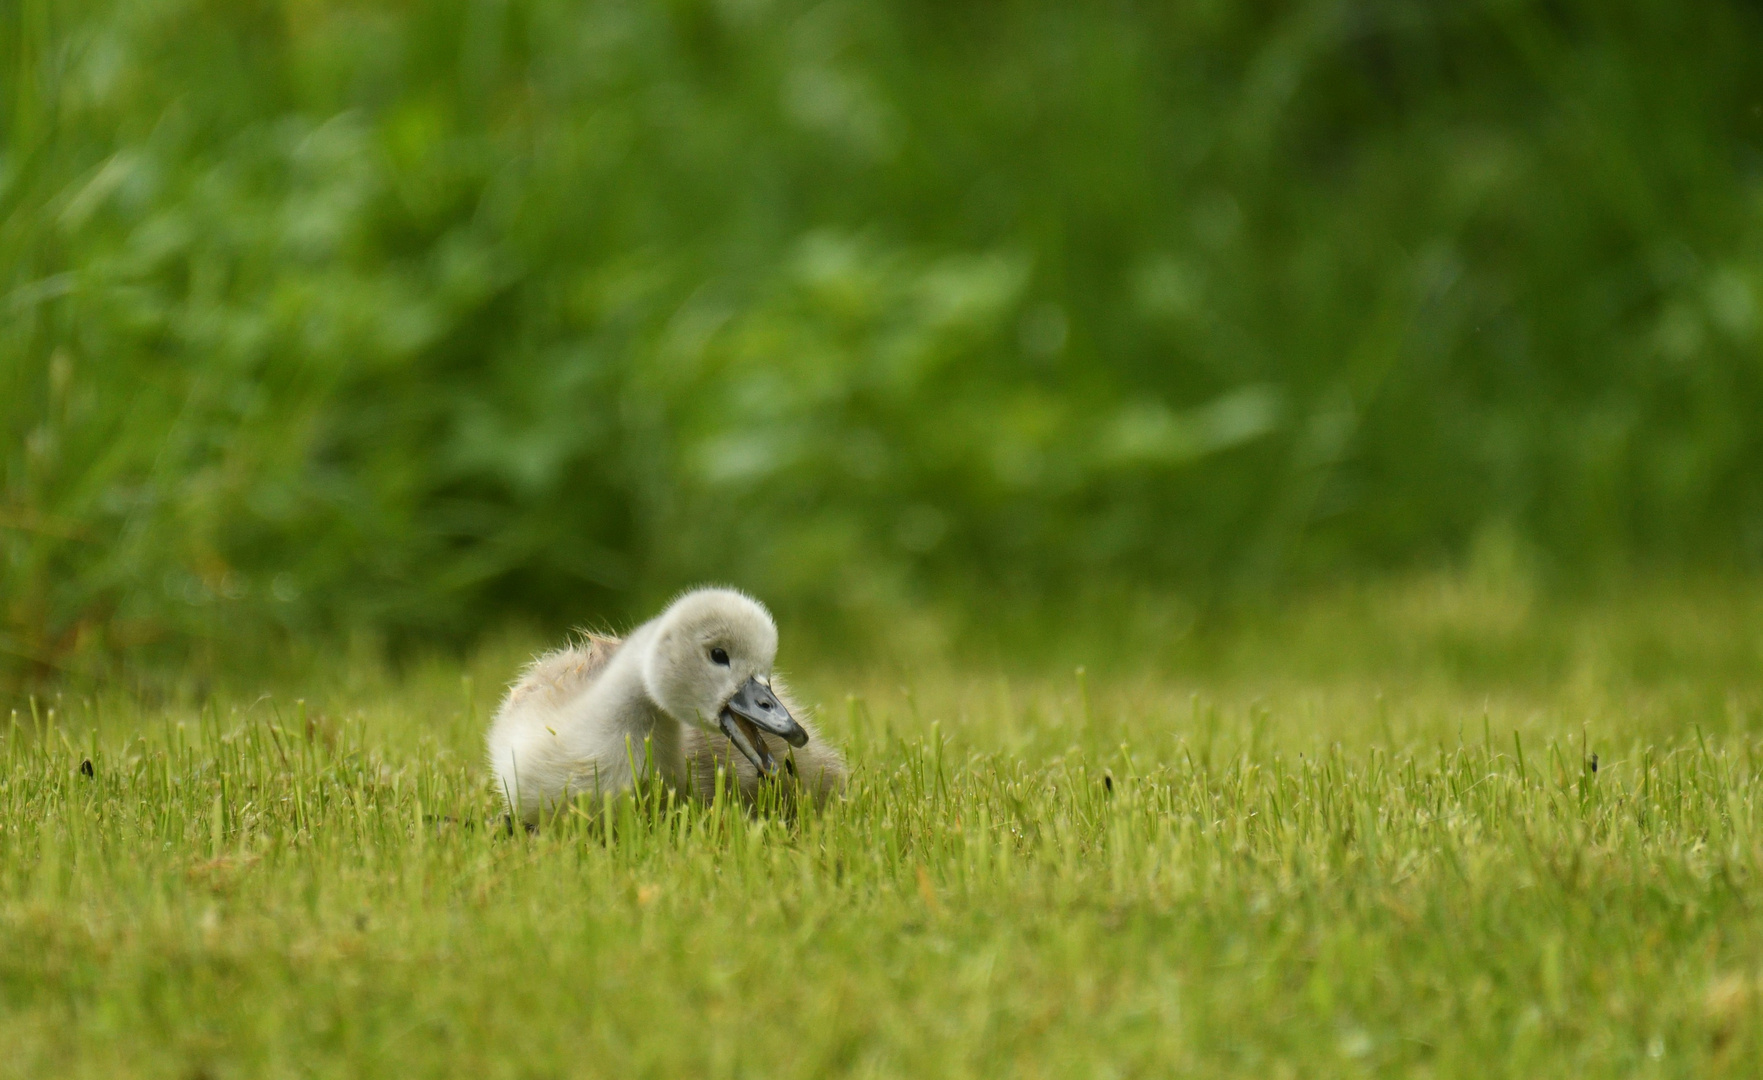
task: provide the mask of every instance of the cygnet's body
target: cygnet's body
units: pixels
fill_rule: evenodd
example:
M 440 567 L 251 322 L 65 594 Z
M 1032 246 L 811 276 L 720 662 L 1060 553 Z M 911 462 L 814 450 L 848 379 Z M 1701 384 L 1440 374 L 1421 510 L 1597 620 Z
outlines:
M 596 635 L 538 658 L 509 691 L 487 735 L 488 760 L 517 819 L 534 824 L 580 794 L 596 797 L 629 789 L 644 768 L 689 796 L 710 797 L 719 767 L 727 771 L 726 784 L 750 803 L 762 782 L 761 767 L 783 762 L 778 774 L 820 802 L 844 783 L 844 760 L 816 732 L 771 673 L 777 645 L 776 626 L 762 604 L 731 589 L 702 589 L 684 594 L 657 617 L 621 639 Z M 733 739 L 748 741 L 739 751 Z

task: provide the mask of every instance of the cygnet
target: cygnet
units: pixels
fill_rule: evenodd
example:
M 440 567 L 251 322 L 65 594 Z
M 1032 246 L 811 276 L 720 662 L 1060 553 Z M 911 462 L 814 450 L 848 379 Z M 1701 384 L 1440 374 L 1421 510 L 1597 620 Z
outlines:
M 682 594 L 660 615 L 621 638 L 596 635 L 537 658 L 508 692 L 487 735 L 487 756 L 515 818 L 533 826 L 583 793 L 595 799 L 630 788 L 644 771 L 693 797 L 709 798 L 721 767 L 728 787 L 751 804 L 768 776 L 796 785 L 820 803 L 842 786 L 846 773 L 842 757 L 820 735 L 772 674 L 778 636 L 772 617 L 759 601 L 728 588 L 702 588 Z

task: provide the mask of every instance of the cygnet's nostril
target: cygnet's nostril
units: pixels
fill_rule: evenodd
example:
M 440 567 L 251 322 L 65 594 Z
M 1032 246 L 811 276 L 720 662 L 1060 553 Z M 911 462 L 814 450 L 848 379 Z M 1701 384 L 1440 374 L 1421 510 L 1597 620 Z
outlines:
M 772 702 L 768 700 L 761 700 L 758 705 L 763 709 L 768 710 L 772 708 Z

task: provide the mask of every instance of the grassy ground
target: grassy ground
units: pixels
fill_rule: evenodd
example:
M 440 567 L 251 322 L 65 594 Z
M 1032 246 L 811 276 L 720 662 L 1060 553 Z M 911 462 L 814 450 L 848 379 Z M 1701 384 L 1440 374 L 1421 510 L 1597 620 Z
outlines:
M 1122 661 L 1029 676 L 930 668 L 797 673 L 857 768 L 847 800 L 795 823 L 712 808 L 625 803 L 609 832 L 576 817 L 538 837 L 505 835 L 477 758 L 483 722 L 520 648 L 489 649 L 465 667 L 432 662 L 395 679 L 353 664 L 266 695 L 218 694 L 200 706 L 68 693 L 20 703 L 0 754 L 0 1075 L 885 1076 L 1754 1075 L 1762 1056 L 1763 932 L 1757 883 L 1763 864 L 1763 609 L 1734 591 L 1553 614 L 1522 598 L 1444 584 L 1332 599 L 1155 665 Z

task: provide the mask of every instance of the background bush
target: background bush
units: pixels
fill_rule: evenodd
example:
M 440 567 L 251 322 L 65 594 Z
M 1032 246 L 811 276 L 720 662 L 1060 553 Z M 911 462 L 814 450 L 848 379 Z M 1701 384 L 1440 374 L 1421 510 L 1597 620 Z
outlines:
M 0 664 L 13 674 L 88 669 L 128 652 L 183 657 L 285 632 L 463 640 L 511 617 L 553 623 L 620 617 L 700 577 L 730 579 L 827 623 L 940 600 L 981 614 L 1108 589 L 1226 598 L 1339 572 L 1450 559 L 1470 548 L 1525 553 L 1560 580 L 1599 580 L 1645 567 L 1747 569 L 1763 558 L 1763 16 L 1741 3 L 1305 0 L 1244 4 L 522 0 L 15 0 L 0 9 Z

